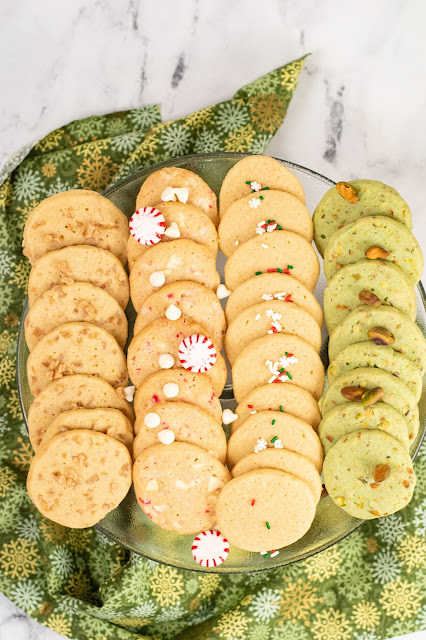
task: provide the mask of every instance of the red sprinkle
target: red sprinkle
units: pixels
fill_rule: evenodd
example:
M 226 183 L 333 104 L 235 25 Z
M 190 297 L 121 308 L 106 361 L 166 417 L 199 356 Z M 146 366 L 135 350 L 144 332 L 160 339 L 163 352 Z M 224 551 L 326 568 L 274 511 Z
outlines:
M 272 273 L 277 272 L 277 269 L 267 269 L 267 273 Z
M 251 409 L 253 409 L 253 405 L 249 404 L 246 406 Z
M 271 329 L 273 333 L 277 333 L 277 328 L 275 326 L 271 326 Z
M 251 506 L 254 506 L 255 502 L 254 498 L 251 502 Z
M 174 296 L 174 295 L 172 292 L 171 294 L 167 294 L 168 299 L 169 298 L 173 298 Z
M 155 394 L 152 397 L 152 402 L 155 403 L 159 403 L 160 401 L 159 396 Z

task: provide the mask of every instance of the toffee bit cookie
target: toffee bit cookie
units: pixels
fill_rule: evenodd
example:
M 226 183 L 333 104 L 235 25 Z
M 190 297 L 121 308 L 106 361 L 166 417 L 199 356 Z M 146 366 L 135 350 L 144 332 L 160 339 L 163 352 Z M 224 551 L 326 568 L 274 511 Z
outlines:
M 266 241 L 272 231 L 280 228 L 297 233 L 311 243 L 313 236 L 313 226 L 311 217 L 305 205 L 296 197 L 283 191 L 273 190 L 261 191 L 262 199 L 259 207 L 253 207 L 253 197 L 257 200 L 259 194 L 250 194 L 232 203 L 221 220 L 218 230 L 220 248 L 227 258 L 235 251 L 238 245 L 257 235 L 262 235 Z
M 216 341 L 220 349 L 222 349 L 226 326 L 224 312 L 216 293 L 202 285 L 191 281 L 178 281 L 165 286 L 153 293 L 145 300 L 140 309 L 134 325 L 134 334 L 136 334 L 147 325 L 158 318 L 165 316 L 178 318 L 182 314 L 189 317 L 203 325 Z
M 128 379 L 126 359 L 122 350 L 115 339 L 102 328 L 86 322 L 74 322 L 57 327 L 44 336 L 37 344 L 29 356 L 27 362 L 28 383 L 32 394 L 36 397 L 51 381 L 77 373 L 98 376 L 110 383 L 114 387 L 126 386 Z
M 349 345 L 370 340 L 376 344 L 384 344 L 390 346 L 396 351 L 405 355 L 413 364 L 419 368 L 422 375 L 426 372 L 426 341 L 420 329 L 408 316 L 397 309 L 387 306 L 382 306 L 375 308 L 364 305 L 350 313 L 331 333 L 329 343 L 329 355 L 330 361 L 334 360 L 340 352 Z
M 140 454 L 133 467 L 133 478 L 136 496 L 139 506 L 153 522 L 162 528 L 184 534 L 198 533 L 211 528 L 216 524 L 216 502 L 222 488 L 230 479 L 230 473 L 217 459 L 198 447 L 187 443 L 175 442 L 168 446 L 160 444 L 150 447 Z
M 128 277 L 120 261 L 110 252 L 91 246 L 70 246 L 57 251 L 51 251 L 38 260 L 30 272 L 28 291 L 30 309 L 37 299 L 46 291 L 57 285 L 63 284 L 70 285 L 76 282 L 88 282 L 106 291 L 125 309 L 129 300 L 129 282 Z
M 225 264 L 225 280 L 227 287 L 233 290 L 243 282 L 256 275 L 272 272 L 284 273 L 292 276 L 301 282 L 310 291 L 314 291 L 319 275 L 319 262 L 314 249 L 304 238 L 290 231 L 274 231 L 266 238 L 257 235 L 238 247 Z
M 253 415 L 259 411 L 269 411 L 267 410 L 280 411 L 292 415 L 308 423 L 316 430 L 321 420 L 321 416 L 317 402 L 309 392 L 293 384 L 291 386 L 280 384 L 269 385 L 267 384 L 254 388 L 240 403 L 234 411 L 238 416 L 237 420 L 231 424 L 230 430 L 231 434 L 239 428 L 250 415 Z
M 266 301 L 250 307 L 241 312 L 228 327 L 225 338 L 225 349 L 228 360 L 231 366 L 243 348 L 258 338 L 271 334 L 283 333 L 298 336 L 310 344 L 318 353 L 321 347 L 321 331 L 318 325 L 310 314 L 302 308 L 294 304 L 289 304 L 283 301 L 275 300 Z
M 324 386 L 324 368 L 319 356 L 313 347 L 299 337 L 280 333 L 259 338 L 245 347 L 237 357 L 232 368 L 234 395 L 238 403 L 257 387 L 266 384 L 294 384 L 310 392 L 317 401 L 320 397 Z
M 398 265 L 415 285 L 419 282 L 423 268 L 423 256 L 420 246 L 411 231 L 401 223 L 386 216 L 368 216 L 346 225 L 332 235 L 324 253 L 324 271 L 328 281 L 344 265 L 354 263 L 366 258 L 373 260 L 385 260 Z
M 32 351 L 41 338 L 57 326 L 70 322 L 81 321 L 89 322 L 103 328 L 115 338 L 122 349 L 127 341 L 128 324 L 126 316 L 122 308 L 112 296 L 102 289 L 86 282 L 76 282 L 70 285 L 58 285 L 44 292 L 35 302 L 31 308 L 25 320 L 25 337 L 29 350 Z
M 191 319 L 183 316 L 176 320 L 172 321 L 164 317 L 156 320 L 145 327 L 134 336 L 128 348 L 128 360 L 129 374 L 133 383 L 137 388 L 150 375 L 164 368 L 183 368 L 179 358 L 179 348 L 184 339 L 194 335 L 200 335 L 210 337 L 204 327 Z M 225 384 L 227 374 L 225 361 L 213 339 L 213 347 L 217 355 L 215 363 L 207 372 L 201 374 L 207 376 L 210 380 L 217 397 L 221 394 Z
M 303 455 L 311 461 L 320 474 L 323 460 L 323 450 L 318 436 L 310 425 L 291 415 L 273 411 L 262 411 L 250 416 L 245 422 L 230 438 L 228 442 L 227 462 L 230 470 L 243 458 L 252 453 L 257 453 L 268 448 L 275 449 L 287 449 Z
M 119 394 L 119 390 L 115 389 L 105 380 L 93 376 L 77 374 L 50 382 L 31 404 L 28 414 L 28 427 L 30 440 L 33 448 L 37 451 L 45 431 L 62 412 L 78 409 L 114 408 L 119 410 L 133 423 L 135 418 L 132 406 Z
M 80 429 L 91 430 L 103 433 L 121 442 L 132 452 L 133 440 L 133 428 L 131 422 L 122 412 L 117 409 L 108 408 L 86 409 L 79 408 L 63 412 L 57 416 L 46 430 L 43 436 L 40 446 L 42 447 L 49 440 L 57 434 L 75 429 Z
M 134 408 L 138 418 L 143 419 L 144 415 L 151 411 L 155 411 L 155 407 L 158 403 L 169 402 L 184 402 L 199 407 L 214 417 L 218 423 L 222 425 L 222 408 L 218 397 L 214 392 L 211 380 L 203 374 L 188 371 L 184 369 L 171 369 L 159 371 L 151 375 L 145 379 L 137 390 L 134 397 Z M 135 425 L 135 433 L 138 433 L 139 420 Z
M 225 464 L 227 447 L 225 434 L 221 425 L 208 413 L 199 407 L 183 402 L 162 402 L 154 406 L 151 411 L 137 418 L 136 423 L 137 436 L 134 443 L 133 456 L 136 460 L 141 452 L 149 447 L 162 442 L 165 446 L 174 441 L 186 442 L 200 447 Z
M 391 217 L 403 224 L 410 230 L 412 226 L 411 212 L 407 204 L 395 189 L 378 181 L 362 179 L 338 184 L 327 191 L 316 208 L 313 216 L 314 232 L 314 240 L 320 254 L 324 256 L 324 251 L 332 235 L 344 226 L 361 218 L 376 215 Z
M 196 244 L 193 240 L 180 239 L 166 243 L 160 243 L 151 247 L 136 260 L 130 274 L 130 287 L 132 301 L 136 311 L 140 310 L 146 298 L 165 284 L 169 284 L 177 281 L 188 280 L 201 284 L 215 291 L 220 283 L 220 278 L 216 270 L 216 262 L 212 253 L 205 246 Z
M 365 429 L 371 429 L 383 431 L 399 441 L 407 452 L 409 447 L 407 424 L 403 416 L 395 409 L 389 405 L 379 402 L 369 407 L 364 407 L 358 402 L 347 402 L 330 410 L 323 418 L 319 426 L 318 432 L 326 455 L 341 437 L 353 432 Z
M 399 442 L 383 431 L 365 430 L 355 432 L 341 438 L 327 454 L 324 464 L 324 479 L 327 490 L 334 502 L 353 517 L 367 519 L 385 516 L 404 508 L 411 500 L 416 481 L 411 459 L 407 452 Z
M 408 315 L 410 319 L 415 320 L 416 316 L 416 293 L 411 281 L 397 265 L 383 261 L 373 261 L 366 259 L 356 263 L 345 266 L 334 275 L 325 289 L 324 294 L 324 309 L 326 325 L 330 333 L 354 309 L 365 304 L 371 306 L 390 306 L 398 309 Z
M 179 200 L 184 204 L 188 203 L 196 207 L 206 214 L 216 226 L 218 222 L 217 201 L 216 196 L 210 187 L 204 182 L 200 176 L 193 172 L 185 169 L 174 167 L 167 167 L 151 174 L 144 182 L 138 194 L 136 204 L 137 208 L 145 206 L 154 206 L 162 201 L 171 200 Z M 177 198 L 176 194 L 164 192 L 167 188 L 178 189 L 185 189 L 179 194 L 181 198 Z
M 80 429 L 76 429 L 59 434 L 48 440 L 32 459 L 27 480 L 27 487 L 30 498 L 42 515 L 54 522 L 70 528 L 86 528 L 94 525 L 120 504 L 125 497 L 131 485 L 132 476 L 131 457 L 129 451 L 121 442 L 102 433 Z
M 286 168 L 280 161 L 268 156 L 253 155 L 244 158 L 236 163 L 228 172 L 223 181 L 219 197 L 219 209 L 221 219 L 234 201 L 250 194 L 257 200 L 264 190 L 272 189 L 286 192 L 294 196 L 305 204 L 305 196 L 303 188 L 300 182 L 293 173 Z
M 303 308 L 311 314 L 320 327 L 322 327 L 323 319 L 323 313 L 320 305 L 312 293 L 301 283 L 291 276 L 277 272 L 263 274 L 250 278 L 236 287 L 228 299 L 226 304 L 225 313 L 228 325 L 245 309 L 249 307 L 265 301 L 279 300 L 294 303 Z
M 251 453 L 239 461 L 232 469 L 232 476 L 236 477 L 254 470 L 265 468 L 276 469 L 287 473 L 297 477 L 304 481 L 309 487 L 314 498 L 316 505 L 319 501 L 322 490 L 322 485 L 320 476 L 313 463 L 305 457 L 293 451 L 285 449 L 266 449 L 256 453 Z
M 219 529 L 230 543 L 246 551 L 259 552 L 269 549 L 277 549 L 292 544 L 305 535 L 309 529 L 315 516 L 316 504 L 308 485 L 299 478 L 275 469 L 259 469 L 234 478 L 223 488 L 217 503 L 217 517 Z
M 127 260 L 126 253 L 126 245 L 129 234 L 128 223 L 126 216 L 111 201 L 94 191 L 82 189 L 59 192 L 43 201 L 29 214 L 24 231 L 24 253 L 29 259 L 32 264 L 48 252 L 72 245 L 91 245 L 110 251 L 125 265 Z

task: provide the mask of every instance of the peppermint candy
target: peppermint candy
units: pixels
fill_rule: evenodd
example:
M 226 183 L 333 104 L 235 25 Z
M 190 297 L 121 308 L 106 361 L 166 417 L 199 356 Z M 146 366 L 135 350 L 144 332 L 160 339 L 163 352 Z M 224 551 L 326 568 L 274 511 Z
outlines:
M 191 549 L 194 560 L 201 566 L 206 567 L 216 567 L 222 564 L 226 559 L 229 553 L 229 543 L 219 531 L 208 530 L 201 533 L 195 537 Z
M 178 353 L 179 361 L 184 368 L 190 371 L 203 373 L 208 371 L 215 364 L 217 357 L 217 353 L 211 339 L 201 334 L 193 334 L 182 341 L 179 346 Z
M 165 230 L 165 219 L 162 213 L 157 209 L 153 207 L 144 207 L 137 210 L 130 219 L 129 224 L 130 233 L 135 240 L 144 245 L 153 245 L 158 243 L 161 239 Z

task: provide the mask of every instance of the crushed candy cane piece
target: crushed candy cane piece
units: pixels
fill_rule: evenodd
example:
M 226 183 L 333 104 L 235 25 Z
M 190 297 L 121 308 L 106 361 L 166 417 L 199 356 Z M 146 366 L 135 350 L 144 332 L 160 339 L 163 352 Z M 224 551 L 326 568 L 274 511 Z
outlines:
M 130 233 L 135 240 L 141 244 L 146 245 L 154 245 L 160 242 L 165 230 L 165 219 L 162 213 L 157 209 L 153 207 L 142 207 L 135 212 L 130 219 L 129 224 Z
M 179 393 L 179 386 L 175 383 L 166 383 L 163 388 L 163 392 L 166 397 L 169 398 L 177 397 Z
M 165 314 L 168 319 L 172 321 L 176 320 L 180 318 L 182 314 L 181 310 L 175 305 L 171 304 L 166 310 Z
M 159 358 L 159 365 L 161 369 L 169 369 L 173 367 L 174 363 L 174 357 L 170 354 L 161 354 Z
M 218 530 L 208 530 L 201 533 L 194 538 L 191 549 L 194 560 L 201 566 L 206 567 L 216 567 L 222 564 L 228 556 L 229 552 L 229 543 Z
M 164 235 L 171 238 L 176 238 L 174 239 L 180 238 L 180 231 L 178 226 L 176 222 L 172 222 L 168 228 L 164 230 Z
M 187 337 L 180 343 L 178 351 L 179 361 L 184 368 L 190 371 L 199 372 L 203 373 L 209 370 L 215 363 L 217 359 L 217 352 L 210 338 L 201 334 L 194 334 Z
M 166 280 L 165 276 L 164 271 L 155 271 L 149 276 L 149 280 L 150 284 L 154 287 L 160 287 L 164 285 Z
M 159 486 L 157 481 L 154 477 L 154 479 L 150 480 L 147 485 L 146 488 L 147 491 L 153 491 L 158 490 Z M 148 504 L 145 499 L 143 503 Z
M 233 292 L 227 288 L 224 284 L 221 284 L 217 287 L 216 294 L 219 300 L 223 299 L 229 296 L 229 295 Z
M 129 386 L 125 388 L 124 387 L 124 392 L 125 398 L 128 402 L 132 402 L 134 397 L 135 391 L 135 386 Z
M 259 438 L 254 448 L 254 452 L 257 453 L 267 448 L 267 441 L 263 438 Z
M 228 425 L 238 419 L 238 415 L 228 408 L 223 410 L 222 417 L 222 422 L 224 425 Z
M 172 444 L 175 440 L 175 433 L 170 429 L 164 429 L 158 433 L 157 436 L 159 440 L 162 444 L 167 445 Z

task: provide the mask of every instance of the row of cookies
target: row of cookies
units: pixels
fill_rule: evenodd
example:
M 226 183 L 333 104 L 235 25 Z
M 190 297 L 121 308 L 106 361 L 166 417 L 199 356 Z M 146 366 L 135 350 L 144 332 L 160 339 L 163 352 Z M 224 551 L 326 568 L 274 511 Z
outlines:
M 328 380 L 330 385 L 320 403 L 323 418 L 318 430 L 325 450 L 324 477 L 326 488 L 336 504 L 355 517 L 369 519 L 389 514 L 405 507 L 411 498 L 416 483 L 409 450 L 417 435 L 419 427 L 419 413 L 417 405 L 422 391 L 422 379 L 426 364 L 426 342 L 419 328 L 415 323 L 416 301 L 414 286 L 419 280 L 423 266 L 422 252 L 411 231 L 411 215 L 407 204 L 395 190 L 377 181 L 359 180 L 348 183 L 339 183 L 325 194 L 314 215 L 315 235 L 319 250 L 324 252 L 324 266 L 329 282 L 324 294 L 324 308 L 327 325 L 330 331 Z

